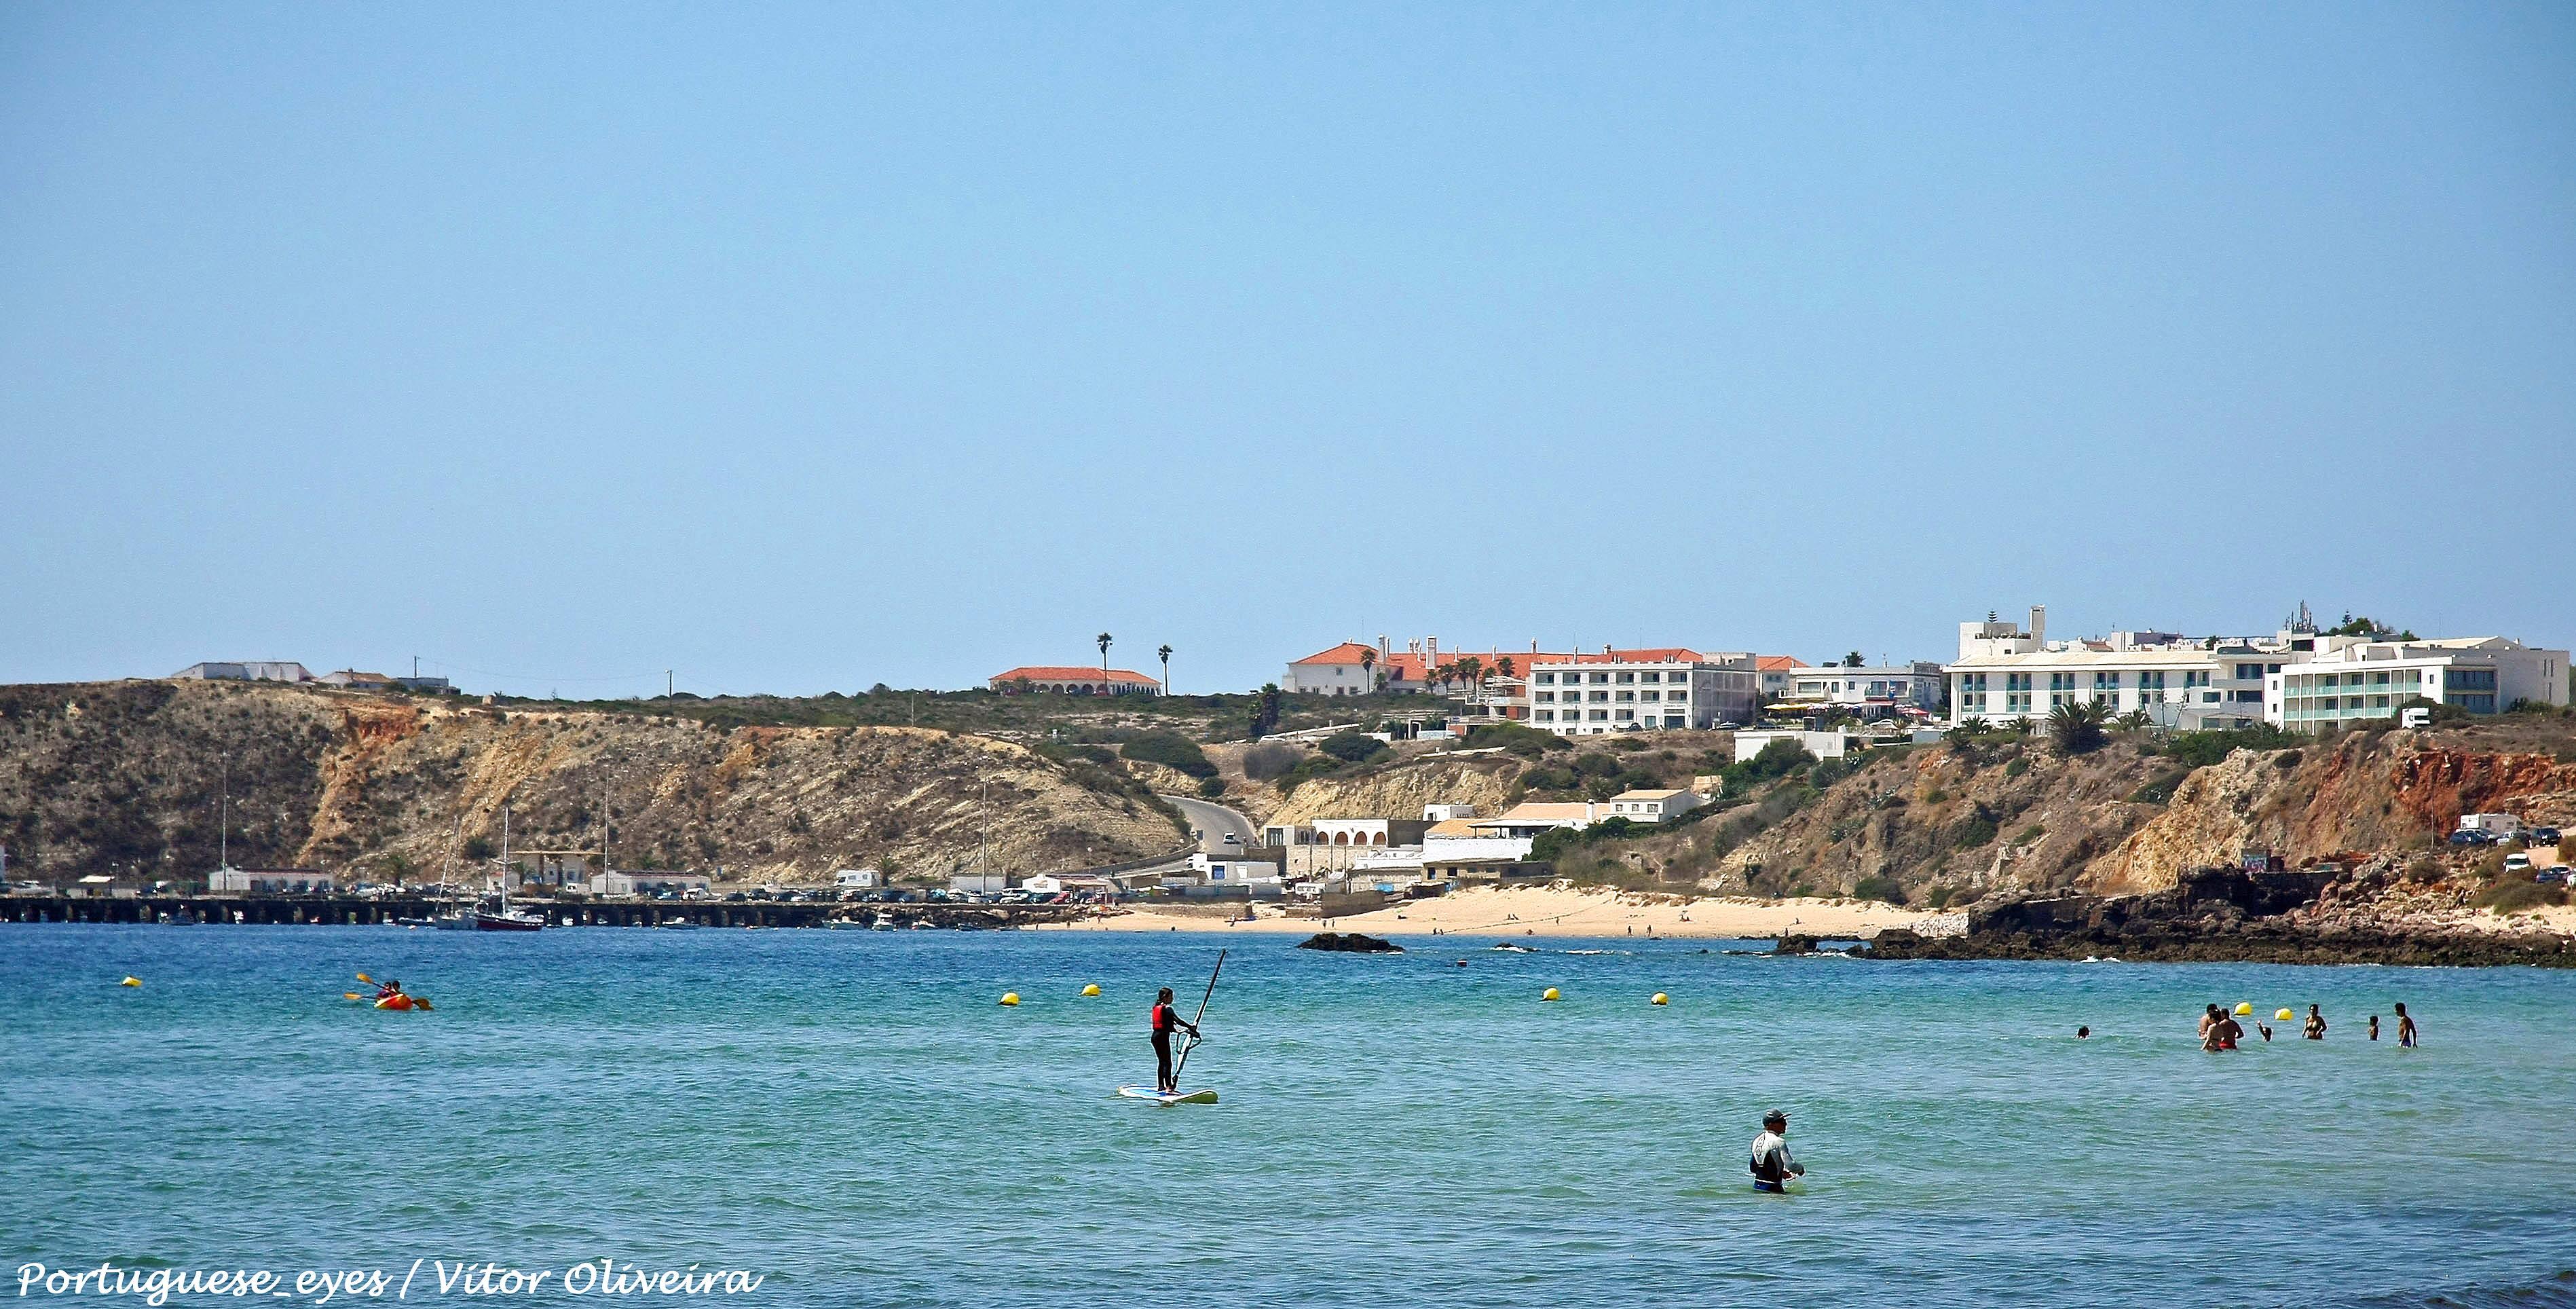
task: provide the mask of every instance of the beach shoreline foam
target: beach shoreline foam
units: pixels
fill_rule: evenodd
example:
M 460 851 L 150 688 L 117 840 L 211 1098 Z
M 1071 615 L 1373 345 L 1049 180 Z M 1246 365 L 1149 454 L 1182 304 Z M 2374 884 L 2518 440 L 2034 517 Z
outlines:
M 1208 912 L 1206 907 L 1139 908 L 1069 923 L 1032 927 L 1039 931 L 1267 933 L 1310 935 L 1319 931 L 1415 936 L 1597 938 L 1628 936 L 1712 940 L 1766 939 L 1792 933 L 1828 939 L 1869 939 L 1887 927 L 1915 928 L 1936 915 L 1871 900 L 1671 896 L 1559 885 L 1464 889 L 1443 896 L 1404 901 L 1368 912 L 1324 918 L 1288 916 L 1266 907 L 1249 921 Z

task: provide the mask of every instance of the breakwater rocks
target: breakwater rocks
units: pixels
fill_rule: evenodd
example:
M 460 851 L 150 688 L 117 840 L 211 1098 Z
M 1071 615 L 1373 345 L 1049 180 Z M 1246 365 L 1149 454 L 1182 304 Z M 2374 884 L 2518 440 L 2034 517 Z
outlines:
M 1317 934 L 1298 944 L 1297 948 L 1323 951 L 1361 953 L 1401 953 L 1404 949 L 1393 942 L 1357 933 L 1338 933 L 1327 932 Z
M 2544 933 L 2492 933 L 2315 920 L 2311 915 L 2337 874 L 2317 871 L 2258 873 L 2219 869 L 2185 875 L 2172 890 L 2149 895 L 2048 897 L 2006 902 L 1973 910 L 1966 934 L 1932 939 L 1901 929 L 1882 930 L 1866 953 L 1873 959 L 2116 959 L 2132 962 L 2240 962 L 2438 966 L 2521 965 L 2576 968 L 2576 938 Z

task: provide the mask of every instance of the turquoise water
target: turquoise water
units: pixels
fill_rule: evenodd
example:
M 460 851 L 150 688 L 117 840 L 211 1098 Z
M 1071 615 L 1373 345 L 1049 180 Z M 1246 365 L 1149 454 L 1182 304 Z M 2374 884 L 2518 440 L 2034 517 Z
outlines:
M 479 936 L 369 928 L 109 927 L 0 926 L 0 1241 L 9 1265 L 407 1269 L 417 1257 L 558 1270 L 584 1260 L 755 1270 L 768 1279 L 736 1302 L 775 1305 L 1811 1304 L 1827 1301 L 2151 1305 L 2576 1303 L 2576 974 L 2515 970 L 1914 963 L 1742 957 L 1683 944 L 1600 943 L 1622 954 L 1502 954 L 1447 937 L 1393 958 L 1315 955 L 1279 937 L 589 930 Z M 1221 943 L 1233 949 L 1189 1081 L 1219 1088 L 1223 1104 L 1165 1109 L 1109 1094 L 1153 1075 L 1144 1014 L 1158 983 L 1194 1002 Z M 2200 1054 L 2192 1023 L 2205 1002 L 2325 1008 L 2331 1039 Z M 1809 1182 L 1788 1198 L 1751 1193 L 1743 1159 L 1763 1108 L 1786 1107 Z M 439 1012 L 382 1014 L 339 999 L 357 970 L 401 977 Z M 2399 1051 L 2390 1005 L 2417 1012 L 2427 1045 Z M 421 1273 L 409 1299 L 462 1302 Z

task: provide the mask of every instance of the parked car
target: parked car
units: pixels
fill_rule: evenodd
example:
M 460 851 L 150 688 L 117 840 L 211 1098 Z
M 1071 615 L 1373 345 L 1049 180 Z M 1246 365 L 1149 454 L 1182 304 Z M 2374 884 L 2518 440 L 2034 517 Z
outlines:
M 2533 827 L 2526 830 L 2526 839 L 2528 844 L 2536 846 L 2541 845 L 2559 845 L 2564 842 L 2560 829 L 2555 827 Z
M 2453 832 L 2449 839 L 2449 844 L 2456 847 L 2482 846 L 2493 843 L 2493 838 L 2486 833 L 2477 830 L 2461 829 Z
M 736 891 L 724 894 L 723 900 L 728 903 L 740 903 L 745 902 L 750 898 L 746 892 Z
M 2563 865 L 2540 870 L 2535 873 L 2535 882 L 2544 885 L 2566 883 L 2571 880 L 2571 871 L 2568 866 Z
M 2529 872 L 2532 867 L 2531 858 L 2527 853 L 2516 852 L 2506 856 L 2502 866 L 2504 872 Z

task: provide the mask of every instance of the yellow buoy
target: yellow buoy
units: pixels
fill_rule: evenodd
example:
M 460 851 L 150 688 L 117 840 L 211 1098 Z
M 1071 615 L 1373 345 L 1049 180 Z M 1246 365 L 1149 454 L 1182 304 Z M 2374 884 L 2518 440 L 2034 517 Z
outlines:
M 1086 984 L 1080 994 L 1087 997 L 1096 997 L 1101 995 L 1102 991 L 1098 984 Z
M 1667 993 L 1657 992 L 1651 998 L 1650 1004 L 1660 1006 L 1668 1004 L 1668 997 Z
M 140 987 L 142 984 L 138 978 L 129 975 L 122 978 L 119 985 L 125 987 Z
M 1557 988 L 1551 987 L 1545 990 L 1540 998 L 1544 1001 L 1558 1001 L 1561 997 Z
M 1016 1006 L 1020 1004 L 1020 996 L 1015 992 L 1006 992 L 1000 999 L 999 1004 L 1006 1006 Z
M 2250 1002 L 2239 1002 L 2234 1009 L 2234 1013 L 2239 1016 L 2247 1016 L 2253 1012 Z
M 2283 1007 L 2276 1012 L 2276 1021 L 2287 1022 L 2294 1018 L 2293 1010 L 2287 1007 Z

